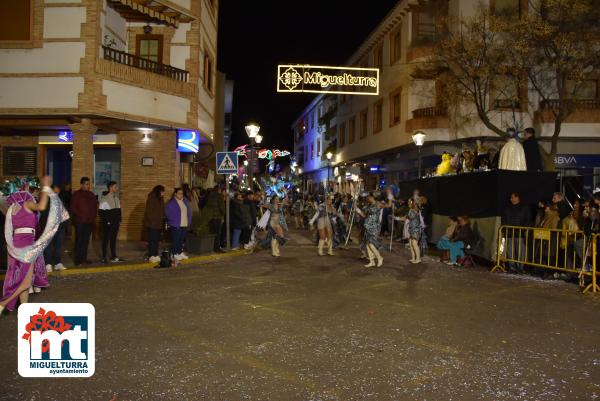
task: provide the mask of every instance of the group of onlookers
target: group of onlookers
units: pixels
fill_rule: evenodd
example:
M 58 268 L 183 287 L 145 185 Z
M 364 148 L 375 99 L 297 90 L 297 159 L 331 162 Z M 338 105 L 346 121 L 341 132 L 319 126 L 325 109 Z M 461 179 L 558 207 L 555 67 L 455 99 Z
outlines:
M 193 225 L 205 225 L 206 232 L 214 236 L 213 251 L 218 253 L 225 252 L 227 235 L 226 228 L 226 200 L 228 195 L 224 188 L 217 186 L 209 190 L 193 188 L 185 184 L 180 188 L 176 188 L 168 201 L 164 199 L 165 190 L 164 186 L 158 185 L 148 194 L 143 222 L 148 242 L 148 259 L 152 262 L 160 262 L 159 242 L 165 227 L 169 231 L 171 238 L 171 253 L 176 260 L 181 260 L 189 258 L 183 250 L 188 232 L 199 228 Z M 260 192 L 235 192 L 229 204 L 230 220 L 231 247 L 234 251 L 242 246 L 249 247 L 252 240 L 252 229 L 256 224 L 258 213 L 258 205 L 263 196 Z
M 511 193 L 510 203 L 506 208 L 502 217 L 502 225 L 513 227 L 536 227 L 540 235 L 531 236 L 531 230 L 507 228 L 504 234 L 505 248 L 506 255 L 509 260 L 508 266 L 511 271 L 522 272 L 527 262 L 537 265 L 563 267 L 568 269 L 589 268 L 590 247 L 592 235 L 600 232 L 599 225 L 600 215 L 599 211 L 600 203 L 600 194 L 595 194 L 593 198 L 583 201 L 577 200 L 571 205 L 562 193 L 554 193 L 551 200 L 538 202 L 536 213 L 532 213 L 529 206 L 522 203 L 520 193 Z M 555 277 L 570 278 L 570 276 L 558 273 L 551 273 L 547 270 L 538 269 L 539 273 L 546 277 L 552 274 Z

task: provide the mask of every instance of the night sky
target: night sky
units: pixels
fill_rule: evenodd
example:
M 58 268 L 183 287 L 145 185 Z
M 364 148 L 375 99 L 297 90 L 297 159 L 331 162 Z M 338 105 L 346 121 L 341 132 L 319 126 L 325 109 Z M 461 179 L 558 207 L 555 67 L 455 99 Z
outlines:
M 361 43 L 394 6 L 398 0 L 378 0 L 354 6 L 352 2 L 327 0 L 278 1 L 270 0 L 252 1 L 220 0 L 220 11 L 218 51 L 218 69 L 235 81 L 233 112 L 233 135 L 231 146 L 247 143 L 247 138 L 243 126 L 251 120 L 259 123 L 265 147 L 293 150 L 293 142 L 290 126 L 299 114 L 314 98 L 315 94 L 282 94 L 276 92 L 276 65 L 286 63 L 301 63 L 323 65 L 343 65 Z

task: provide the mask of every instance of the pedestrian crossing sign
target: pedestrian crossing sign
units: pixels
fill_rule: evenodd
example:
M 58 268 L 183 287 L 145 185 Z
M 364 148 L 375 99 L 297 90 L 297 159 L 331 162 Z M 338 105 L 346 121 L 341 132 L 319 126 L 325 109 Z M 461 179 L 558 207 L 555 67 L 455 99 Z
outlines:
M 238 167 L 238 156 L 237 152 L 216 152 L 216 158 L 217 174 L 233 174 L 237 173 Z

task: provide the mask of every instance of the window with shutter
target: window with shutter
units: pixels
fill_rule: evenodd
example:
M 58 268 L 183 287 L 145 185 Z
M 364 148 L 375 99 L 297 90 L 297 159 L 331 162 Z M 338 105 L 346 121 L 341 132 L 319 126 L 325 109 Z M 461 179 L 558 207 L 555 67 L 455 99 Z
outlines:
M 3 149 L 3 176 L 24 175 L 37 175 L 37 148 L 12 148 L 8 147 Z

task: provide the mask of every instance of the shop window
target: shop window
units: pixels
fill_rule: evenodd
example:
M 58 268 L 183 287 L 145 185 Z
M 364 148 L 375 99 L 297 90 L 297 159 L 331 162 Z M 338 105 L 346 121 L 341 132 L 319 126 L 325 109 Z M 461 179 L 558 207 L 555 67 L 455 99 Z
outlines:
M 367 121 L 368 113 L 368 109 L 366 109 L 360 112 L 360 139 L 363 139 L 367 137 L 368 133 L 368 119 Z
M 163 45 L 163 35 L 136 35 L 136 55 L 141 58 L 159 63 L 162 63 Z
M 390 38 L 390 64 L 393 64 L 398 61 L 401 57 L 401 26 L 391 33 Z
M 345 146 L 346 132 L 346 123 L 344 122 L 339 125 L 338 138 L 338 147 L 340 148 Z
M 3 176 L 37 176 L 37 149 L 34 147 L 30 148 L 20 147 L 11 148 L 6 146 L 3 150 Z
M 0 0 L 0 41 L 14 42 L 27 41 L 32 40 L 32 4 L 31 0 Z
M 383 116 L 383 99 L 380 100 L 374 104 L 373 111 L 373 132 L 374 134 L 379 132 L 382 130 Z
M 205 87 L 210 94 L 213 94 L 214 80 L 214 60 L 212 56 L 205 50 L 204 61 L 204 77 L 203 82 Z
M 348 142 L 350 144 L 354 143 L 355 139 L 356 122 L 356 118 L 354 117 L 352 117 L 348 122 L 348 131 L 349 135 Z
M 399 124 L 401 120 L 401 89 L 397 89 L 390 94 L 390 127 Z

